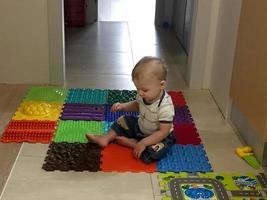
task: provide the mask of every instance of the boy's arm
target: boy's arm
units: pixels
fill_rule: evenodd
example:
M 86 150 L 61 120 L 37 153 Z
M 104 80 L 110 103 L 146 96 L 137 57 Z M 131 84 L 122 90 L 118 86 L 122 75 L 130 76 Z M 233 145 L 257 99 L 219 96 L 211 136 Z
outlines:
M 130 102 L 124 103 L 123 110 L 124 111 L 139 111 L 139 105 L 136 100 Z
M 135 157 L 140 158 L 140 157 L 142 153 L 148 145 L 149 146 L 156 144 L 160 142 L 169 135 L 170 130 L 172 126 L 172 123 L 160 123 L 160 129 L 149 136 L 144 138 L 137 143 L 134 149 L 134 153 Z
M 172 128 L 172 123 L 160 123 L 160 127 L 158 131 L 156 131 L 152 134 L 150 136 L 146 137 L 139 142 L 142 142 L 146 147 L 152 145 L 153 145 L 160 142 L 168 136 L 170 132 L 171 126 Z

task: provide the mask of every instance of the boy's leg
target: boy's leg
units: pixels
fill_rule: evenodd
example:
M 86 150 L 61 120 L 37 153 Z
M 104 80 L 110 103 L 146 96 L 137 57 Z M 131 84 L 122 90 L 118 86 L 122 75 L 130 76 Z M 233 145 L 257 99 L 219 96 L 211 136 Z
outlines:
M 86 138 L 90 141 L 97 144 L 102 147 L 108 146 L 109 142 L 113 141 L 116 137 L 117 135 L 115 131 L 111 129 L 110 129 L 106 135 L 101 135 L 101 136 L 90 134 L 86 134 Z
M 88 140 L 97 144 L 103 147 L 107 146 L 109 142 L 110 142 L 116 139 L 121 145 L 133 148 L 137 142 L 135 138 L 136 127 L 137 123 L 137 118 L 129 116 L 121 116 L 112 124 L 111 128 L 106 135 L 103 135 L 99 136 L 91 134 L 87 134 L 86 136 Z
M 127 147 L 134 148 L 137 142 L 136 135 L 136 134 L 139 130 L 138 125 L 137 118 L 132 116 L 122 116 L 117 119 L 117 120 L 111 127 L 117 134 L 116 138 L 115 138 L 118 144 L 122 145 Z
M 123 146 L 130 147 L 130 148 L 134 148 L 137 142 L 137 140 L 133 138 L 128 138 L 124 136 L 118 136 L 115 138 L 117 143 Z
M 173 133 L 169 133 L 171 134 L 161 142 L 154 145 L 152 145 L 146 148 L 142 154 L 140 158 L 147 164 L 151 163 L 153 160 L 157 160 L 163 157 L 167 152 L 172 145 L 176 143 L 175 137 Z

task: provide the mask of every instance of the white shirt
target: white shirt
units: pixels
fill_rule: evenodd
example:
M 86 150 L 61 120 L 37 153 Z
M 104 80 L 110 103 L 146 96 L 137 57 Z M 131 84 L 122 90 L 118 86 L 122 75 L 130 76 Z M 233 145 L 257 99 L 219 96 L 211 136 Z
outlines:
M 160 124 L 161 123 L 172 123 L 175 112 L 174 113 L 174 108 L 171 97 L 169 96 L 167 92 L 164 91 L 162 97 L 153 103 L 148 105 L 144 101 L 138 94 L 136 99 L 139 105 L 139 109 L 140 115 L 139 114 L 138 124 L 141 131 L 146 135 L 150 135 L 154 133 L 155 131 L 159 130 Z M 170 131 L 170 133 L 173 129 L 173 126 Z

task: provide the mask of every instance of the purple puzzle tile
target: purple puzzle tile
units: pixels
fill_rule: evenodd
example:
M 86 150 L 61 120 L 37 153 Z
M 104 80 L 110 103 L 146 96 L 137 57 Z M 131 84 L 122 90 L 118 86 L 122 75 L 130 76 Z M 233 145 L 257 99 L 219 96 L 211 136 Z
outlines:
M 193 123 L 193 120 L 189 110 L 187 106 L 182 106 L 184 107 L 176 107 L 175 110 L 175 114 L 173 122 L 175 124 L 189 124 Z
M 104 119 L 104 105 L 96 105 L 84 104 L 66 103 L 64 106 L 63 111 L 61 115 L 61 120 L 90 120 L 103 121 Z

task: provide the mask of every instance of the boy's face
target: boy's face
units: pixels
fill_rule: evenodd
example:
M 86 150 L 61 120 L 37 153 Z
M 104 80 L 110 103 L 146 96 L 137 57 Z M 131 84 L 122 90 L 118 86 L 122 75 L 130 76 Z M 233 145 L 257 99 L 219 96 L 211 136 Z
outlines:
M 163 91 L 165 87 L 166 81 L 161 81 L 156 77 L 150 75 L 150 78 L 148 74 L 148 76 L 141 78 L 143 79 L 138 78 L 133 80 L 134 83 L 136 87 L 138 95 L 144 99 L 148 103 L 152 103 L 159 99 L 161 97 L 162 91 Z

